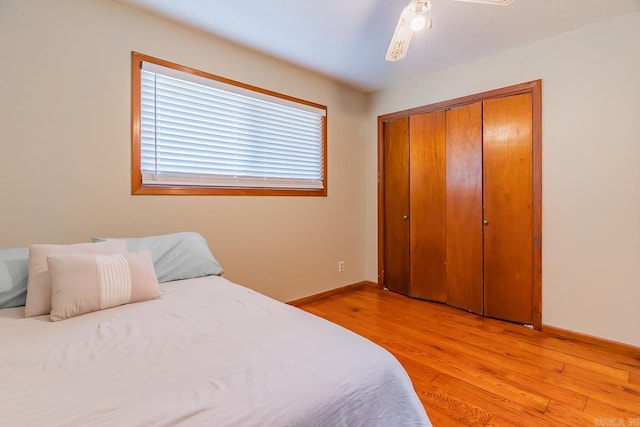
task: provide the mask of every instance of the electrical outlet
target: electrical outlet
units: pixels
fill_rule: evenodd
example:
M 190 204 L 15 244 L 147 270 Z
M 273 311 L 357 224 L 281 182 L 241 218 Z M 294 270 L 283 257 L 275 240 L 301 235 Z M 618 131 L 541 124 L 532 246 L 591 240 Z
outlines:
M 338 263 L 338 271 L 340 272 L 344 272 L 345 266 L 344 261 L 340 260 Z

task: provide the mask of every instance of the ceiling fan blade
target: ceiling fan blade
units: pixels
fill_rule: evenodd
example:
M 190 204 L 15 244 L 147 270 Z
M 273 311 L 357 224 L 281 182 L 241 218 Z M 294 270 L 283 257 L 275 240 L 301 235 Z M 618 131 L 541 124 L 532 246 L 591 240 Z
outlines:
M 411 20 L 414 15 L 410 5 L 403 9 L 387 52 L 385 59 L 388 61 L 397 61 L 405 57 L 413 34 L 413 31 L 411 27 Z
M 510 5 L 513 1 L 514 0 L 453 0 L 455 1 L 459 1 L 472 3 L 476 3 L 494 5 L 499 5 L 506 6 Z

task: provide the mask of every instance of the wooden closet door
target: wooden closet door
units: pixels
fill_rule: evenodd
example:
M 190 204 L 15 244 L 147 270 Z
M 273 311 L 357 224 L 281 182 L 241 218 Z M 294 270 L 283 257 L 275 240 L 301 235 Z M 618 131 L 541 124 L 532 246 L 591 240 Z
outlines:
M 486 316 L 522 323 L 533 323 L 533 248 L 532 125 L 532 97 L 529 93 L 484 101 L 484 148 L 483 152 L 484 170 L 484 217 L 486 221 L 484 228 L 484 311 Z
M 410 276 L 410 293 L 413 297 L 442 302 L 446 301 L 446 200 L 445 177 L 445 111 L 440 111 L 410 116 L 410 236 L 411 247 Z
M 384 195 L 384 284 L 389 289 L 406 295 L 410 294 L 410 261 L 409 212 L 409 121 L 407 117 L 383 123 Z
M 482 123 L 482 101 L 446 111 L 446 225 L 447 233 L 446 240 L 447 304 L 479 314 L 483 314 L 483 241 L 482 208 L 482 167 L 483 146 Z

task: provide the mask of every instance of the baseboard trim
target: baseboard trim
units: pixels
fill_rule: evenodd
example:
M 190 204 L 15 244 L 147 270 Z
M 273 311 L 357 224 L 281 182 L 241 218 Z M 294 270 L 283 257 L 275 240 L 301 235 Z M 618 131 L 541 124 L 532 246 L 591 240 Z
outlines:
M 542 327 L 542 331 L 559 339 L 563 340 L 578 341 L 594 348 L 601 348 L 621 354 L 626 354 L 637 358 L 640 348 L 633 345 L 594 336 L 543 324 Z
M 286 303 L 293 306 L 298 306 L 325 298 L 345 292 L 351 290 L 367 286 L 370 287 L 375 287 L 379 288 L 379 284 L 371 281 L 363 281 L 344 286 L 334 289 L 305 297 L 291 301 Z

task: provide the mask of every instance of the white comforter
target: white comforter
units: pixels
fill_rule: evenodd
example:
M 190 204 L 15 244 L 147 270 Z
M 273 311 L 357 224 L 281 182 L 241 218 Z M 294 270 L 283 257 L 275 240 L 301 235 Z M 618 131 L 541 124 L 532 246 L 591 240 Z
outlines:
M 336 325 L 218 277 L 209 277 L 162 284 L 162 299 L 109 309 L 54 323 L 47 316 L 24 318 L 23 308 L 0 310 L 0 424 L 8 426 L 160 426 L 183 425 L 226 426 L 426 426 L 430 423 L 405 371 L 393 356 L 379 346 Z

